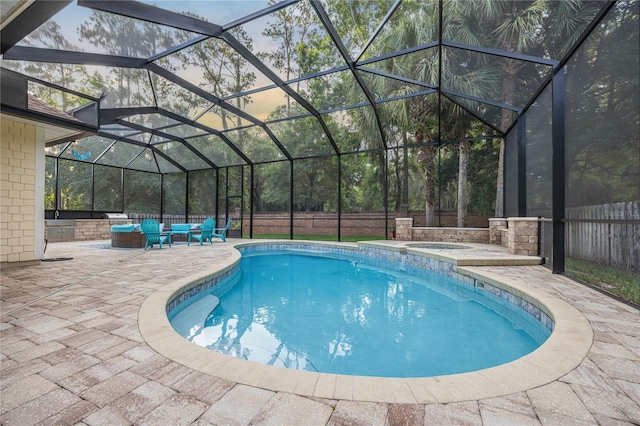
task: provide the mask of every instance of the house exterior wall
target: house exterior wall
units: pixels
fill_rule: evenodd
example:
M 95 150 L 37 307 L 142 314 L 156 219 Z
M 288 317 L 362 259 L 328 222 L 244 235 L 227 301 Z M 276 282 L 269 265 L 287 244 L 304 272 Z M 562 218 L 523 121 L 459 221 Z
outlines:
M 44 170 L 45 166 L 44 145 L 44 131 L 35 125 L 17 122 L 4 115 L 1 120 L 0 146 L 0 264 L 4 266 L 26 262 L 39 261 L 44 256 Z

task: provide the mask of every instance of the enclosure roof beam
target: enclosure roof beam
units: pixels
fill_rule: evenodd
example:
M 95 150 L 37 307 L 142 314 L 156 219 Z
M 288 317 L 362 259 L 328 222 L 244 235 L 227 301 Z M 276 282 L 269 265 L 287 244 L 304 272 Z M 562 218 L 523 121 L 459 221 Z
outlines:
M 152 62 L 175 53 L 206 40 L 211 37 L 205 36 L 199 36 L 190 40 L 159 53 L 148 58 L 146 62 Z
M 257 11 L 234 21 L 223 26 L 223 30 L 226 31 L 245 24 L 256 19 L 269 15 L 282 9 L 288 7 L 301 1 L 302 0 L 283 0 L 258 11 Z
M 276 74 L 241 43 L 229 33 L 223 33 L 222 38 L 244 58 L 261 72 L 292 98 L 306 109 L 317 118 L 336 153 L 339 154 L 339 151 L 331 133 L 317 110 L 305 99 L 289 86 L 284 83 L 277 74 Z
M 517 107 L 499 102 L 493 101 L 483 98 L 472 96 L 462 93 L 445 89 L 440 89 L 441 92 L 448 95 L 462 98 L 482 103 L 496 107 L 513 111 L 519 113 L 522 109 Z
M 127 1 L 121 0 L 117 1 L 103 0 L 78 0 L 78 5 L 92 9 L 132 18 L 148 22 L 166 26 L 212 37 L 217 37 L 223 32 L 223 28 L 219 25 L 207 22 L 184 14 L 178 13 L 136 1 Z
M 102 54 L 84 52 L 60 50 L 25 46 L 14 46 L 5 53 L 4 59 L 11 60 L 30 61 L 39 62 L 69 64 L 90 65 L 131 68 L 144 68 L 147 64 L 147 60 L 136 58 Z
M 369 68 L 359 66 L 355 69 L 365 72 L 400 81 L 407 83 L 413 84 L 432 89 L 437 90 L 437 86 L 423 82 L 418 80 L 412 79 L 394 74 Z
M 104 117 L 106 121 L 102 124 L 108 124 L 117 123 L 117 120 L 130 116 L 142 114 L 148 114 L 157 113 L 182 123 L 192 126 L 219 137 L 244 161 L 248 164 L 252 164 L 252 161 L 230 140 L 221 132 L 217 130 L 188 119 L 172 112 L 158 107 L 133 107 L 129 108 L 101 109 L 101 118 Z
M 96 156 L 95 160 L 92 161 L 93 164 L 99 164 L 98 161 L 99 160 L 116 144 L 117 140 L 115 139 L 112 140 L 112 141 L 101 153 Z M 109 166 L 112 167 L 114 166 Z
M 156 147 L 147 143 L 138 141 L 124 137 L 118 137 L 117 140 L 129 143 L 135 145 L 150 149 L 156 154 L 160 156 L 182 171 L 182 172 L 186 173 L 188 170 L 182 166 L 170 157 Z M 115 136 L 105 132 L 98 131 L 97 135 L 104 137 L 112 138 Z
M 447 41 L 443 41 L 442 46 L 453 48 L 491 55 L 492 56 L 496 56 L 533 63 L 551 66 L 555 66 L 559 64 L 559 60 L 548 59 L 532 55 L 518 53 L 516 52 L 510 52 L 493 48 L 475 46 L 457 42 Z
M 294 90 L 289 87 L 282 81 L 278 75 L 273 72 L 270 68 L 259 59 L 232 35 L 225 33 L 221 38 L 224 40 L 245 59 L 254 66 L 275 84 L 275 85 L 283 90 L 305 108 L 313 114 L 317 116 L 318 114 L 312 106 Z
M 34 82 L 38 84 L 42 85 L 80 97 L 91 101 L 98 102 L 100 101 L 100 98 L 85 94 L 62 86 L 31 76 L 23 74 L 7 68 L 0 67 L 0 73 L 4 75 L 4 74 L 8 74 L 16 77 L 22 80 L 26 80 Z
M 504 135 L 504 132 L 496 127 L 495 125 L 489 122 L 484 118 L 482 117 L 476 112 L 472 110 L 455 99 L 449 96 L 444 92 L 440 91 L 445 97 L 476 118 L 482 122 L 486 125 L 490 127 L 501 135 Z
M 208 158 L 184 139 L 164 132 L 148 128 L 148 127 L 133 123 L 122 120 L 118 120 L 117 123 L 131 128 L 137 130 L 155 135 L 174 141 L 181 143 L 188 149 L 206 163 L 210 166 L 214 168 L 218 168 L 219 167 L 215 164 Z
M 99 118 L 101 124 L 115 124 L 117 120 L 123 118 L 136 115 L 158 113 L 160 108 L 153 106 L 148 107 L 138 107 L 116 108 L 101 108 Z
M 51 18 L 70 3 L 72 0 L 51 0 L 49 1 L 35 1 L 8 23 L 0 30 L 0 53 L 2 55 Z M 3 16 L 3 20 L 7 17 Z
M 268 130 L 266 126 L 262 121 L 243 111 L 229 103 L 222 100 L 216 96 L 207 92 L 190 82 L 153 63 L 147 64 L 147 69 L 188 90 L 231 112 L 248 121 L 263 128 L 268 134 L 272 140 L 287 157 L 290 158 L 289 154 L 274 134 Z M 228 139 L 222 133 L 207 126 L 202 126 L 201 129 L 209 131 L 213 130 L 215 134 L 223 138 L 228 145 L 249 164 L 253 163 Z M 196 122 L 183 119 L 179 120 L 197 127 Z
M 356 66 L 364 65 L 381 61 L 401 56 L 412 53 L 437 47 L 440 44 L 436 41 L 427 43 L 413 47 L 400 50 L 383 55 L 376 57 L 356 62 Z
M 382 104 L 384 103 L 398 100 L 411 98 L 419 96 L 423 96 L 438 93 L 438 91 L 434 89 L 427 89 L 427 90 L 399 95 L 389 98 L 378 99 L 374 102 L 377 104 Z
M 616 0 L 608 0 L 603 5 L 599 12 L 585 29 L 577 40 L 567 52 L 558 65 L 558 67 L 564 66 L 577 51 L 580 47 L 584 46 L 584 43 L 594 30 L 599 26 L 601 22 L 609 12 L 616 4 Z M 549 80 L 551 80 L 550 76 Z
M 388 21 L 399 6 L 402 2 L 402 0 L 396 0 L 387 13 L 374 32 L 370 36 L 368 40 L 363 47 L 361 51 L 355 59 L 355 62 L 358 62 L 362 56 L 370 46 L 378 35 L 387 24 Z
M 185 15 L 137 2 L 125 1 L 85 0 L 79 0 L 78 4 L 96 10 L 112 13 L 184 30 L 212 37 L 219 37 L 225 33 L 223 27 Z M 145 59 L 146 68 L 166 78 L 174 83 L 255 124 L 262 126 L 265 130 L 287 157 L 290 157 L 282 145 L 263 123 L 241 110 L 236 108 L 197 86 L 154 64 Z M 287 2 L 269 7 L 255 14 L 254 18 L 273 12 L 296 2 L 287 0 Z M 247 51 L 239 53 L 255 66 L 258 59 L 251 60 L 247 53 L 248 51 L 238 41 L 232 46 L 238 50 L 238 45 Z M 291 90 L 288 94 L 304 105 L 304 100 Z M 171 53 L 163 53 L 150 59 L 154 60 Z M 228 43 L 235 38 L 228 35 L 224 39 Z M 329 138 L 334 146 L 336 145 L 329 132 Z M 202 41 L 198 38 L 187 43 Z M 326 125 L 322 125 L 327 130 Z
M 326 70 L 318 71 L 313 73 L 297 77 L 286 81 L 285 84 L 289 85 L 303 81 L 305 81 L 322 76 L 331 74 L 349 69 L 348 65 L 342 65 Z
M 149 63 L 146 68 L 185 89 L 209 101 L 214 104 L 219 106 L 255 124 L 260 124 L 261 121 L 230 104 L 222 100 L 216 96 L 204 90 L 198 86 L 153 63 Z
M 582 33 L 578 40 L 567 52 L 557 66 L 558 67 L 564 66 L 575 53 L 579 49 L 594 30 L 598 27 L 600 23 L 613 7 L 617 1 L 614 0 L 610 0 L 603 4 L 601 9 L 596 16 Z M 530 99 L 526 106 L 522 109 L 521 114 L 527 111 L 530 107 L 537 99 L 542 92 L 552 80 L 554 74 L 550 74 L 540 86 L 540 87 Z M 517 123 L 516 119 L 505 133 L 505 134 L 509 133 Z

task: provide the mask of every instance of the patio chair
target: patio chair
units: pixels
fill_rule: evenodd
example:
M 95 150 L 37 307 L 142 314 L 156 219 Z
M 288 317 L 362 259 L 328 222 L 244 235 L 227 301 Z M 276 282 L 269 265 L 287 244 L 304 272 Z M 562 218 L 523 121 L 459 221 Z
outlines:
M 202 243 L 208 240 L 212 245 L 212 234 L 214 230 L 215 226 L 215 219 L 209 218 L 204 221 L 199 229 L 195 229 L 189 230 L 187 238 L 189 246 L 192 239 L 200 242 L 200 246 L 204 244 Z
M 146 219 L 140 223 L 140 228 L 144 235 L 146 239 L 144 248 L 145 250 L 149 247 L 152 248 L 155 243 L 159 243 L 159 249 L 162 249 L 163 243 L 167 243 L 171 248 L 171 242 L 170 235 L 162 233 L 160 223 L 153 219 Z
M 230 226 L 231 221 L 230 217 L 227 221 L 226 226 L 223 228 L 215 228 L 211 236 L 217 238 L 221 238 L 223 242 L 226 242 L 226 234 Z

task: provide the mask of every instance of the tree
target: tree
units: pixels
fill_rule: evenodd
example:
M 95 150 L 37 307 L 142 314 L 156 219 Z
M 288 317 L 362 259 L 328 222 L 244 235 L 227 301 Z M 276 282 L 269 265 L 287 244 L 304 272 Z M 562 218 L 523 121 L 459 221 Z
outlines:
M 475 45 L 493 46 L 504 51 L 528 53 L 540 56 L 549 55 L 559 60 L 560 53 L 577 41 L 583 27 L 589 23 L 601 5 L 596 2 L 584 2 L 576 0 L 553 2 L 546 0 L 511 1 L 505 0 L 477 0 L 465 1 L 457 0 L 447 3 L 460 24 L 453 28 L 456 39 Z M 503 58 L 498 62 L 501 80 L 499 96 L 502 103 L 516 105 L 519 83 L 524 85 L 521 73 L 526 62 L 511 58 Z M 496 190 L 496 218 L 504 215 L 503 199 L 504 183 L 502 172 L 504 160 L 504 140 L 501 141 Z M 512 112 L 502 108 L 499 126 L 503 131 L 509 127 L 513 119 Z
M 194 70 L 201 73 L 197 83 L 201 88 L 220 98 L 225 98 L 248 90 L 253 87 L 257 77 L 249 68 L 249 63 L 242 55 L 221 39 L 209 38 L 199 43 L 176 53 L 171 59 L 175 66 L 187 71 Z M 230 113 L 225 108 L 216 108 L 211 110 L 220 117 L 222 128 L 226 129 L 243 126 L 241 118 Z M 241 27 L 235 27 L 228 32 L 249 49 L 251 49 L 252 40 Z M 242 111 L 251 101 L 251 96 L 238 96 L 231 99 L 232 104 Z M 193 35 L 189 33 L 181 32 L 177 36 L 180 42 L 188 42 Z M 204 19 L 196 15 L 188 14 L 196 19 Z
M 388 141 L 399 140 L 404 148 L 404 160 L 408 159 L 407 143 L 415 144 L 420 147 L 416 160 L 421 164 L 424 176 L 425 208 L 428 226 L 435 225 L 437 164 L 436 160 L 437 148 L 443 141 L 470 136 L 472 117 L 462 108 L 438 96 L 415 96 L 399 102 L 390 102 L 382 113 L 393 124 L 390 128 L 397 136 L 389 136 Z M 496 69 L 488 60 L 454 49 L 443 49 L 441 56 L 433 56 L 424 52 L 408 54 L 375 64 L 376 69 L 392 74 L 409 77 L 426 83 L 439 82 L 448 89 L 478 97 L 491 97 L 491 90 L 498 78 Z M 412 2 L 403 4 L 403 8 L 396 11 L 394 17 L 372 45 L 369 55 L 374 56 L 423 44 L 437 39 L 439 12 L 437 5 Z M 370 78 L 369 86 L 374 93 L 386 93 L 389 97 L 407 95 L 417 90 L 410 84 L 375 75 Z M 406 178 L 409 169 L 406 162 L 402 166 L 403 173 L 397 172 L 398 193 L 408 192 Z M 460 182 L 460 200 L 468 199 L 465 182 Z M 462 155 L 460 167 L 463 173 L 466 167 L 466 157 Z M 403 195 L 401 202 L 407 203 Z M 464 202 L 459 207 L 464 210 Z M 373 123 L 366 126 L 373 128 Z M 392 156 L 393 161 L 399 156 Z M 456 22 L 455 16 L 451 21 Z

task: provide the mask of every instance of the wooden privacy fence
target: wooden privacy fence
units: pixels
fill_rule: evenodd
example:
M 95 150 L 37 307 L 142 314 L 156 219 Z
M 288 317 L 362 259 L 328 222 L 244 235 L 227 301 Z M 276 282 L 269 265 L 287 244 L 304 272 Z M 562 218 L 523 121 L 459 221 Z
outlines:
M 640 271 L 640 201 L 634 201 L 592 206 L 570 208 L 566 210 L 566 244 L 565 253 L 567 257 L 590 261 L 623 269 Z
M 384 237 L 386 228 L 395 227 L 396 212 L 389 212 L 387 216 L 380 212 L 342 212 L 340 219 L 342 236 L 365 236 Z M 319 212 L 293 212 L 294 234 L 302 235 L 309 234 L 333 236 L 337 236 L 338 218 L 337 213 Z M 254 235 L 267 234 L 289 234 L 291 223 L 291 214 L 287 212 L 257 213 L 253 214 L 253 229 Z M 166 225 L 185 222 L 185 215 L 163 215 L 161 221 L 159 214 L 127 212 L 127 217 L 137 224 L 148 217 L 162 222 Z M 441 226 L 456 227 L 457 211 L 444 210 L 436 214 L 436 219 L 441 221 Z M 472 212 L 468 212 L 468 227 L 488 227 L 488 217 Z M 242 232 L 245 237 L 249 235 L 251 221 L 247 213 L 240 222 L 233 215 L 231 229 L 236 231 L 238 226 L 242 225 Z M 414 218 L 414 226 L 425 226 L 426 220 L 424 211 L 408 211 L 408 217 Z M 189 222 L 196 223 L 204 221 L 208 215 L 189 215 Z M 219 218 L 221 226 L 226 222 L 226 218 Z

